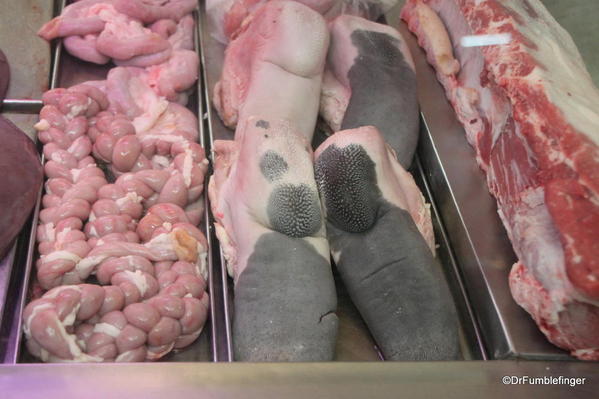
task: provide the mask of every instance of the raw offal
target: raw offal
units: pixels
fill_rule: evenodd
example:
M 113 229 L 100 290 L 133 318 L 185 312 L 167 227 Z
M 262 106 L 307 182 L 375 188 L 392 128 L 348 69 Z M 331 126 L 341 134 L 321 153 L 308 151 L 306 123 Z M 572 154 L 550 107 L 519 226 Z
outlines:
M 419 116 L 414 65 L 411 55 L 400 34 L 393 28 L 358 17 L 343 15 L 330 22 L 331 40 L 323 82 L 320 109 L 321 115 L 333 132 L 343 129 L 351 129 L 371 125 L 378 129 L 386 141 L 394 150 L 401 165 L 405 168 L 410 168 L 418 140 L 419 130 Z
M 434 239 L 429 209 L 411 175 L 401 167 L 380 133 L 373 126 L 338 132 L 326 140 L 315 152 L 315 175 L 326 213 L 327 235 L 335 263 L 352 299 L 382 352 L 386 360 L 451 360 L 461 357 L 458 337 L 458 320 L 453 301 L 440 267 L 434 256 Z
M 211 33 L 214 38 L 220 42 L 226 44 L 230 39 L 234 39 L 240 32 L 250 21 L 252 17 L 252 13 L 263 5 L 266 1 L 278 1 L 276 0 L 206 0 L 206 12 L 211 19 L 216 30 Z M 303 4 L 322 14 L 329 21 L 340 15 L 355 15 L 364 17 L 373 20 L 377 19 L 396 4 L 398 0 L 294 0 Z
M 215 89 L 214 100 L 222 118 L 230 127 L 237 126 L 234 141 L 215 141 L 215 170 L 209 185 L 210 202 L 216 220 L 215 227 L 229 270 L 235 281 L 235 311 L 233 321 L 233 336 L 235 359 L 242 361 L 329 361 L 333 359 L 337 331 L 336 296 L 322 211 L 313 172 L 313 160 L 310 145 L 317 117 L 321 81 L 328 42 L 328 31 L 324 19 L 316 12 L 297 2 L 272 1 L 266 3 L 256 11 L 250 25 L 228 46 L 222 79 Z

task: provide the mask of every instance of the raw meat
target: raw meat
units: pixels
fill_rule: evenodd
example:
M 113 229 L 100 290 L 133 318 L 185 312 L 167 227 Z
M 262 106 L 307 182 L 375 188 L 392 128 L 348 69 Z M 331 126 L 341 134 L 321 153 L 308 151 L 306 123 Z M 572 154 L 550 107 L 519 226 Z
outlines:
M 221 80 L 215 85 L 213 100 L 221 118 L 227 127 L 235 128 L 238 120 L 242 121 L 253 115 L 259 115 L 264 119 L 285 119 L 291 121 L 296 129 L 306 138 L 311 138 L 313 134 L 318 110 L 322 75 L 329 38 L 325 22 L 320 15 L 299 3 L 287 1 L 274 1 L 267 3 L 255 12 L 252 21 L 240 35 L 227 47 Z
M 515 300 L 530 313 L 549 340 L 582 359 L 599 359 L 599 218 L 599 137 L 596 130 L 599 125 L 599 95 L 572 40 L 538 0 L 515 1 L 433 0 L 409 0 L 402 12 L 402 17 L 427 51 L 429 60 L 437 69 L 437 76 L 446 89 L 447 95 L 466 131 L 468 140 L 476 149 L 477 161 L 486 174 L 490 190 L 498 202 L 499 213 L 519 260 L 511 269 L 510 286 Z M 466 35 L 497 35 L 507 36 L 507 44 L 482 47 L 464 47 L 459 44 Z M 461 66 L 451 69 L 451 57 L 440 64 L 439 54 L 451 55 L 443 43 L 453 43 L 453 54 Z M 436 12 L 443 26 L 426 16 Z M 431 36 L 448 35 L 449 41 Z
M 405 168 L 409 168 L 417 145 L 419 132 L 419 117 L 414 66 L 411 55 L 400 34 L 393 28 L 353 16 L 343 15 L 330 22 L 331 42 L 328 53 L 322 91 L 320 110 L 322 116 L 333 131 L 356 128 L 371 125 L 376 127 L 382 134 L 385 140 L 395 151 L 401 165 Z
M 0 181 L 3 192 L 0 198 L 0 250 L 0 260 L 4 256 L 23 226 L 37 200 L 43 177 L 42 166 L 35 145 L 29 137 L 8 120 L 0 116 L 0 139 L 2 143 L 0 147 L 0 168 L 1 172 Z
M 27 306 L 24 313 L 24 328 L 29 352 L 45 361 L 61 362 L 84 361 L 138 361 L 159 359 L 175 348 L 184 348 L 198 337 L 206 320 L 209 299 L 206 293 L 206 240 L 197 227 L 202 211 L 196 204 L 202 192 L 207 163 L 203 150 L 196 142 L 198 135 L 198 121 L 186 108 L 157 97 L 150 87 L 123 68 L 114 68 L 107 81 L 86 83 L 67 89 L 55 89 L 44 94 L 39 123 L 35 125 L 47 160 L 45 170 L 48 177 L 37 233 L 40 257 L 36 265 L 38 282 L 42 288 L 50 290 Z M 109 185 L 102 171 L 91 156 L 92 151 L 118 178 Z M 92 273 L 103 286 L 83 284 Z M 106 111 L 109 107 L 118 111 L 119 107 L 131 111 L 129 115 Z
M 317 116 L 320 84 L 328 40 L 328 33 L 324 19 L 316 12 L 297 2 L 268 2 L 255 13 L 251 25 L 231 43 L 228 50 L 222 79 L 215 91 L 216 104 L 221 106 L 221 113 L 237 124 L 234 141 L 216 141 L 214 145 L 215 155 L 215 172 L 209 184 L 210 203 L 216 220 L 215 227 L 229 270 L 235 281 L 235 310 L 233 322 L 233 337 L 236 360 L 244 361 L 327 361 L 333 359 L 337 329 L 336 297 L 322 212 L 313 173 L 312 154 L 310 144 Z
M 82 0 L 66 7 L 61 15 L 55 18 L 43 26 L 38 33 L 42 38 L 49 40 L 63 36 L 65 48 L 73 55 L 86 61 L 101 64 L 107 63 L 112 59 L 116 65 L 142 68 L 153 66 L 153 70 L 148 71 L 160 95 L 165 95 L 169 100 L 186 99 L 186 97 L 176 98 L 184 91 L 190 88 L 197 78 L 199 59 L 193 48 L 193 18 L 190 13 L 198 5 L 192 0 L 185 0 L 161 2 L 155 4 L 137 1 L 101 0 Z M 152 24 L 145 28 L 144 24 Z M 170 85 L 166 81 L 171 80 Z
M 328 238 L 333 258 L 348 291 L 384 356 L 388 360 L 446 360 L 459 358 L 458 321 L 452 298 L 440 268 L 433 255 L 434 244 L 429 210 L 411 175 L 398 164 L 394 154 L 375 127 L 370 126 L 335 133 L 315 151 L 315 175 L 326 213 Z
M 329 248 L 326 239 L 324 222 L 313 173 L 312 155 L 309 143 L 288 121 L 252 117 L 239 125 L 233 142 L 215 141 L 215 173 L 210 182 L 209 192 L 213 213 L 217 221 L 216 232 L 235 283 L 233 338 L 236 361 L 329 361 L 333 358 L 337 331 L 336 298 L 334 283 L 329 260 Z
M 222 43 L 226 43 L 231 39 L 235 38 L 248 22 L 252 13 L 267 1 L 274 1 L 272 0 L 208 0 L 206 7 L 207 12 L 214 22 L 214 26 L 219 30 L 213 32 L 213 36 Z M 294 0 L 311 8 L 320 13 L 328 20 L 332 19 L 340 15 L 358 15 L 375 20 L 398 2 L 395 0 Z
M 177 22 L 186 15 L 190 13 L 197 8 L 198 4 L 196 0 L 112 0 L 116 9 L 120 12 L 138 20 L 146 24 L 152 23 L 161 19 L 171 19 Z

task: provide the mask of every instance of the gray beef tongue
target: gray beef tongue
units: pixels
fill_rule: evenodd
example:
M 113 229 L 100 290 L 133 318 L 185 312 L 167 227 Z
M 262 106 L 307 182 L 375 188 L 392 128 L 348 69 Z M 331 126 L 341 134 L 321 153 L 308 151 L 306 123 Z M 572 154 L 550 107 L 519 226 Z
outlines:
M 461 356 L 458 335 L 458 319 L 450 292 L 433 253 L 431 220 L 421 194 L 409 173 L 403 170 L 381 135 L 373 126 L 337 132 L 316 150 L 315 173 L 318 186 L 326 210 L 327 236 L 335 263 L 351 298 L 362 316 L 386 360 L 412 361 L 417 360 L 446 360 L 457 359 Z

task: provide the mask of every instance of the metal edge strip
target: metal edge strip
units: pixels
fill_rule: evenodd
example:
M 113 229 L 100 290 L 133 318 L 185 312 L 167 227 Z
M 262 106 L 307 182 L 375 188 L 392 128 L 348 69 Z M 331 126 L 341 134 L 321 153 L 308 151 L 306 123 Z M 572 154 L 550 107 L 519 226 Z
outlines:
M 4 99 L 0 105 L 3 112 L 9 112 L 29 114 L 34 114 L 39 113 L 43 105 L 42 100 L 32 99 Z
M 489 360 L 487 349 L 484 342 L 482 333 L 474 312 L 471 305 L 471 301 L 465 286 L 449 236 L 434 196 L 419 154 L 415 155 L 414 164 L 419 175 L 420 175 L 423 187 L 431 207 L 431 212 L 438 225 L 438 229 L 439 237 L 445 247 L 448 259 L 440 263 L 446 265 L 450 265 L 451 270 L 446 270 L 452 277 L 461 300 L 456 306 L 459 310 L 464 332 L 467 336 L 467 343 L 471 345 L 471 349 L 476 361 L 478 357 L 483 360 Z M 428 129 L 423 116 L 421 113 L 421 130 Z M 464 328 L 463 323 L 468 323 L 468 328 Z M 419 147 L 423 147 L 421 139 L 421 143 Z M 424 132 L 420 132 L 422 137 Z M 454 295 L 458 294 L 454 291 Z
M 201 125 L 206 124 L 207 129 L 202 128 L 203 145 L 210 163 L 209 169 L 207 173 L 205 186 L 206 208 L 205 212 L 207 227 L 207 238 L 210 250 L 209 259 L 210 280 L 209 284 L 211 292 L 212 338 L 213 358 L 214 362 L 233 362 L 233 356 L 231 321 L 226 263 L 213 226 L 213 219 L 207 193 L 209 180 L 213 171 L 214 153 L 213 148 L 214 138 L 211 120 L 212 110 L 210 104 L 209 87 L 206 72 L 206 61 L 204 53 L 204 35 L 203 31 L 205 24 L 205 4 L 201 2 L 199 14 L 197 32 L 200 45 L 200 59 L 201 79 L 203 84 L 202 99 L 206 111 L 200 115 Z

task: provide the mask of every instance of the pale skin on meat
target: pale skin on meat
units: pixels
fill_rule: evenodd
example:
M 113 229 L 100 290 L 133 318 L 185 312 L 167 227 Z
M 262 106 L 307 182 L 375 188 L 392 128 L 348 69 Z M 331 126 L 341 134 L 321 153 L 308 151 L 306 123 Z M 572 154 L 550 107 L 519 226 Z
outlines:
M 216 160 L 215 173 L 211 180 L 209 191 L 213 212 L 218 220 L 217 233 L 235 281 L 235 313 L 233 321 L 233 335 L 235 347 L 235 359 L 243 361 L 325 361 L 333 358 L 337 327 L 336 298 L 321 210 L 313 174 L 311 150 L 309 144 L 288 122 L 257 118 L 250 118 L 245 124 L 238 127 L 238 138 L 233 142 L 215 141 Z
M 322 73 L 329 35 L 324 20 L 318 13 L 296 2 L 269 2 L 255 13 L 251 25 L 229 45 L 221 80 L 215 89 L 215 104 L 229 126 L 237 126 L 234 141 L 215 141 L 215 171 L 209 186 L 210 202 L 217 220 L 216 231 L 235 282 L 235 311 L 233 323 L 233 337 L 236 359 L 244 361 L 324 361 L 333 359 L 337 327 L 336 298 L 321 210 L 314 179 L 310 144 L 316 121 Z
M 197 119 L 185 107 L 160 100 L 150 87 L 123 68 L 116 68 L 110 82 L 98 82 L 47 92 L 37 128 L 47 160 L 46 171 L 49 178 L 38 230 L 40 258 L 38 262 L 38 280 L 45 289 L 55 287 L 38 300 L 31 302 L 24 313 L 25 330 L 29 352 L 45 361 L 59 362 L 86 361 L 132 361 L 155 360 L 176 348 L 187 346 L 198 337 L 206 320 L 208 305 L 205 280 L 207 276 L 205 260 L 207 245 L 203 234 L 195 227 L 201 215 L 196 205 L 186 205 L 197 200 L 203 189 L 203 179 L 207 166 L 203 150 L 197 143 Z M 111 166 L 118 178 L 109 185 L 91 155 L 92 151 Z M 105 109 L 118 103 L 123 108 L 130 107 L 130 117 L 109 112 Z M 82 284 L 93 273 L 104 287 Z M 146 128 L 137 135 L 135 123 Z M 147 212 L 139 222 L 145 208 Z
M 329 37 L 324 20 L 319 14 L 296 2 L 282 2 L 276 1 L 267 4 L 254 13 L 252 23 L 248 25 L 246 31 L 229 45 L 226 52 L 222 75 L 214 90 L 214 104 L 224 122 L 228 127 L 233 128 L 241 121 L 258 114 L 263 118 L 285 119 L 293 123 L 304 137 L 311 139 L 316 121 L 325 52 L 329 42 Z

